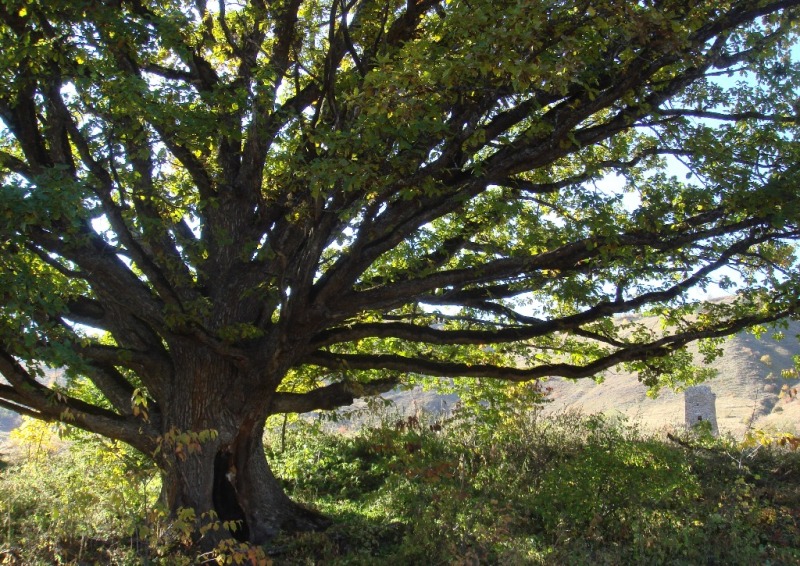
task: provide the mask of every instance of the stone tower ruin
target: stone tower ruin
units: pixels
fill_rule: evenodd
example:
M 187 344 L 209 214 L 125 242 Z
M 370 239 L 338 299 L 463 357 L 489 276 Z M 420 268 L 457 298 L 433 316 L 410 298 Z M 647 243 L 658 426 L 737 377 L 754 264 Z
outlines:
M 716 405 L 715 407 L 716 396 L 709 386 L 702 385 L 688 388 L 684 391 L 685 400 L 685 420 L 687 428 L 691 428 L 704 421 L 710 422 L 712 435 L 717 436 L 719 432 L 716 417 Z

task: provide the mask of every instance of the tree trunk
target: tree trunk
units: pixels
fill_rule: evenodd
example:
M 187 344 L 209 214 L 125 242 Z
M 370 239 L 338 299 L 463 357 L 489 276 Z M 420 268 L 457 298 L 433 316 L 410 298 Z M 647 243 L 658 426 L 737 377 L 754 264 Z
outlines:
M 241 541 L 248 541 L 258 544 L 264 543 L 282 531 L 300 531 L 319 530 L 329 526 L 329 521 L 318 513 L 293 503 L 271 471 L 265 456 L 262 438 L 263 425 L 241 427 L 231 444 L 223 442 L 220 436 L 195 444 L 190 434 L 189 446 L 175 444 L 172 448 L 175 455 L 162 469 L 162 499 L 174 518 L 181 509 L 193 508 L 197 521 L 197 530 L 216 521 L 234 525 L 228 530 L 208 530 L 204 543 L 209 544 L 231 535 Z
M 205 547 L 231 535 L 239 540 L 261 544 L 283 531 L 303 531 L 324 529 L 330 522 L 320 515 L 291 501 L 270 469 L 264 452 L 263 433 L 269 403 L 267 394 L 258 395 L 254 386 L 233 368 L 201 354 L 196 354 L 182 366 L 184 377 L 182 387 L 176 389 L 170 405 L 173 410 L 166 415 L 162 444 L 158 460 L 162 471 L 162 500 L 174 518 L 181 509 L 194 509 L 198 530 L 216 521 L 236 524 L 232 529 L 207 530 L 202 543 Z

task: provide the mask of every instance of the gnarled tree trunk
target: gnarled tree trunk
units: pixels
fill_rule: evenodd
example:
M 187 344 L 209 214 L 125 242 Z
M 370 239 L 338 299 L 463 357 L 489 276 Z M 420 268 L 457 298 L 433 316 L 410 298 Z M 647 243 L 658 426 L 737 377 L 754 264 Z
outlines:
M 183 447 L 178 450 L 179 456 L 172 455 L 166 459 L 162 458 L 163 501 L 173 515 L 183 508 L 194 509 L 200 525 L 217 520 L 223 522 L 236 522 L 236 527 L 230 531 L 235 538 L 261 544 L 283 531 L 316 530 L 327 526 L 328 522 L 324 517 L 293 502 L 285 493 L 282 487 L 271 471 L 265 457 L 261 435 L 263 426 L 243 427 L 232 443 L 221 442 L 220 437 L 200 443 L 200 447 L 190 448 L 188 455 Z
M 163 434 L 158 459 L 163 478 L 162 501 L 174 516 L 182 508 L 193 508 L 199 526 L 215 521 L 235 522 L 236 527 L 229 532 L 238 540 L 262 543 L 283 531 L 314 530 L 326 527 L 329 523 L 324 517 L 293 502 L 287 495 L 271 471 L 266 459 L 263 442 L 264 425 L 269 410 L 270 398 L 251 376 L 243 373 L 229 362 L 200 353 L 182 357 L 184 364 L 176 372 L 176 388 L 164 414 Z M 211 539 L 229 534 L 223 531 L 208 531 Z

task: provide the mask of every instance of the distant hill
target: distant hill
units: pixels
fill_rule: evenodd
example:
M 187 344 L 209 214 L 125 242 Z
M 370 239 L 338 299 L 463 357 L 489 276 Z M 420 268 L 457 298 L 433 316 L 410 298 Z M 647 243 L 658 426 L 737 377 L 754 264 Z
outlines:
M 800 323 L 794 322 L 784 331 L 785 339 L 777 341 L 770 332 L 758 339 L 748 333 L 741 333 L 729 339 L 723 346 L 723 355 L 710 366 L 718 371 L 718 376 L 706 383 L 716 395 L 716 409 L 718 425 L 722 433 L 728 432 L 739 439 L 748 427 L 767 428 L 797 433 L 800 429 L 800 401 L 797 394 L 800 389 L 800 379 L 783 379 L 780 372 L 794 367 L 793 356 L 800 356 Z M 651 428 L 684 424 L 684 396 L 664 389 L 655 400 L 646 396 L 647 388 L 638 381 L 636 375 L 620 372 L 609 372 L 604 382 L 598 384 L 591 380 L 568 381 L 561 379 L 552 379 L 546 384 L 552 388 L 552 403 L 547 406 L 546 412 L 579 409 L 586 413 L 619 412 Z
M 748 333 L 741 333 L 728 340 L 723 347 L 724 354 L 710 366 L 718 370 L 718 377 L 706 383 L 716 394 L 717 421 L 721 432 L 741 437 L 749 426 L 800 433 L 800 379 L 783 379 L 780 372 L 794 367 L 793 356 L 800 356 L 800 322 L 794 322 L 784 331 L 785 339 L 777 342 L 769 332 L 759 339 Z M 555 377 L 545 382 L 552 390 L 544 412 L 551 413 L 572 409 L 590 413 L 624 414 L 648 428 L 660 428 L 684 424 L 684 396 L 664 389 L 656 399 L 647 398 L 647 388 L 638 381 L 636 375 L 620 372 L 608 372 L 603 383 L 596 383 L 589 378 L 573 382 Z M 459 399 L 454 395 L 442 395 L 419 388 L 409 391 L 393 391 L 382 396 L 393 404 L 390 412 L 408 416 L 417 412 L 441 413 L 450 411 Z M 0 442 L 7 432 L 19 424 L 19 416 L 0 408 Z M 350 409 L 365 408 L 362 401 Z M 361 415 L 354 422 L 364 422 Z
M 794 367 L 793 356 L 800 356 L 800 323 L 794 321 L 784 332 L 785 338 L 778 342 L 770 331 L 759 339 L 748 333 L 740 333 L 724 343 L 722 356 L 711 365 L 718 373 L 717 377 L 705 383 L 716 395 L 716 413 L 720 431 L 741 439 L 748 427 L 800 433 L 800 379 L 783 379 L 780 372 Z M 668 389 L 662 390 L 656 399 L 647 397 L 647 387 L 639 382 L 636 375 L 618 371 L 606 372 L 604 382 L 597 383 L 591 379 L 572 381 L 553 377 L 544 384 L 552 389 L 544 413 L 549 414 L 570 410 L 579 410 L 585 413 L 623 414 L 649 430 L 684 425 L 684 395 Z M 438 395 L 429 391 L 417 390 L 390 393 L 383 396 L 392 401 L 398 414 L 407 415 L 420 411 L 437 413 L 452 408 L 457 401 L 454 395 Z
M 3 441 L 3 436 L 11 430 L 19 425 L 20 419 L 19 415 L 9 410 L 0 407 L 0 441 Z
M 7 409 L 0 407 L 0 442 L 5 441 L 8 432 L 19 426 L 21 419 L 19 415 Z M 45 370 L 45 375 L 41 382 L 49 386 L 55 382 L 61 380 L 63 385 L 63 371 L 52 369 Z M 0 375 L 0 383 L 4 383 L 3 379 Z

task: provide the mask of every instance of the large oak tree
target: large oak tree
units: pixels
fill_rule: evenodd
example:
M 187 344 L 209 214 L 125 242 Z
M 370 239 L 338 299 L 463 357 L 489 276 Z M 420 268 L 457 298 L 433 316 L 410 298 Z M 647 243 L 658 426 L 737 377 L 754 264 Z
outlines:
M 317 528 L 324 520 L 291 502 L 269 470 L 261 441 L 268 415 L 335 408 L 419 376 L 522 382 L 547 376 L 588 377 L 625 362 L 649 385 L 690 376 L 684 348 L 698 339 L 713 356 L 716 338 L 797 313 L 799 284 L 794 245 L 800 235 L 797 65 L 792 59 L 800 0 L 2 0 L 0 6 L 0 374 L 0 406 L 42 419 L 65 421 L 153 454 L 163 474 L 163 499 L 173 511 L 183 507 L 245 521 L 239 535 L 260 542 L 282 529 Z M 96 393 L 80 395 L 36 379 L 45 367 L 64 367 L 75 383 L 91 383 Z M 691 292 L 711 286 L 726 290 L 734 299 L 705 305 Z M 617 315 L 645 311 L 662 316 L 659 329 Z

